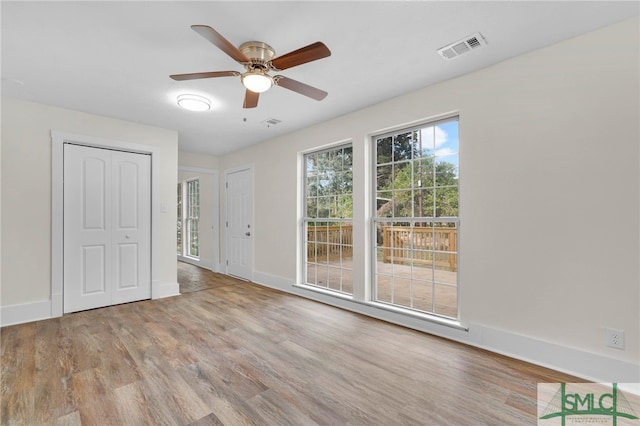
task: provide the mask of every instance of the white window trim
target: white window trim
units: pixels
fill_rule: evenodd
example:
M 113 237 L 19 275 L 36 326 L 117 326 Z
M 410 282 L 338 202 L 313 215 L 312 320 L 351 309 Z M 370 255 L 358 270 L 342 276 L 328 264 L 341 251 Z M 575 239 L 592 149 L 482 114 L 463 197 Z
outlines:
M 297 236 L 298 246 L 296 263 L 298 266 L 296 276 L 296 282 L 295 286 L 322 293 L 332 294 L 339 298 L 353 299 L 355 292 L 355 268 L 351 268 L 352 282 L 352 293 L 347 293 L 320 286 L 307 283 L 307 257 L 306 234 L 306 226 L 307 222 L 313 221 L 342 223 L 348 221 L 352 226 L 352 238 L 354 238 L 353 231 L 354 222 L 353 213 L 351 218 L 319 218 L 311 219 L 306 217 L 307 193 L 307 183 L 306 164 L 305 157 L 310 154 L 319 154 L 336 150 L 342 148 L 347 147 L 351 148 L 352 154 L 352 188 L 353 186 L 353 177 L 354 147 L 352 139 L 348 139 L 313 149 L 303 151 L 299 152 L 298 159 L 299 163 L 298 166 L 299 174 L 297 179 L 299 187 L 298 219 Z M 356 241 L 352 240 L 352 251 Z M 352 201 L 353 199 L 353 188 L 352 190 Z

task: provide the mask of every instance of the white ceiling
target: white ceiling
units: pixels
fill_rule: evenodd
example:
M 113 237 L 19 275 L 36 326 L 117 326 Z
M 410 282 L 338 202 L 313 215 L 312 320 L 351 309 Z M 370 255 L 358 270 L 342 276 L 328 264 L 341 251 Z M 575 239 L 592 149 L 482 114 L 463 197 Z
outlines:
M 426 86 L 470 72 L 550 44 L 638 15 L 640 6 L 637 1 L 497 2 L 368 1 L 340 2 L 281 1 L 277 2 L 218 1 L 72 2 L 1 2 L 2 95 L 178 130 L 180 150 L 220 155 L 311 125 Z M 328 97 L 319 102 L 277 86 L 262 94 L 257 109 L 242 109 L 244 90 L 237 76 L 178 82 L 167 77 L 171 74 L 225 70 L 243 71 L 241 66 L 190 28 L 192 24 L 210 25 L 236 46 L 251 40 L 267 42 L 281 55 L 316 41 L 323 41 L 333 53 L 330 57 L 286 70 L 279 73 L 329 92 Z M 435 50 L 479 31 L 487 40 L 487 46 L 446 62 Z M 197 93 L 212 99 L 214 106 L 209 112 L 197 113 L 180 110 L 175 101 L 179 93 Z M 263 121 L 274 118 L 283 122 L 269 128 Z

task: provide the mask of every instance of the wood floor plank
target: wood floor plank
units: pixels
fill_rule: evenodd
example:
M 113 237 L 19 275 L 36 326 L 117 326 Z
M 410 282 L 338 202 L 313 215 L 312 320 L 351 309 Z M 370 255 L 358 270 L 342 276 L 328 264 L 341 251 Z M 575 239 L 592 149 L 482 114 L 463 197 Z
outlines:
M 107 381 L 108 379 L 100 368 L 94 368 L 78 372 L 73 375 L 74 403 L 80 414 L 82 424 L 86 426 L 93 425 L 97 426 L 104 425 L 119 425 L 122 421 L 118 418 L 117 411 L 117 407 L 113 398 L 113 394 L 109 388 Z
M 79 412 L 75 411 L 68 414 L 60 417 L 55 420 L 54 426 L 81 426 L 82 424 Z
M 3 424 L 18 424 L 25 423 L 34 417 L 35 411 L 33 390 L 36 376 L 35 359 L 35 346 L 36 324 L 32 323 L 19 326 L 4 327 L 1 334 L 2 352 L 0 359 L 0 387 L 1 391 L 0 418 Z
M 538 382 L 582 382 L 579 378 L 370 318 L 181 263 L 179 276 L 187 279 L 183 296 L 138 302 L 66 315 L 60 318 L 1 328 L 0 333 L 0 419 L 3 425 L 227 425 L 367 425 L 535 425 Z
M 234 387 L 228 386 L 224 379 L 216 374 L 216 370 L 207 362 L 201 362 L 190 366 L 181 368 L 180 371 L 185 380 L 194 390 L 198 395 L 210 408 L 213 414 L 225 425 L 258 425 L 262 424 L 258 415 L 247 402 L 245 398 L 239 395 Z
M 189 426 L 222 426 L 225 424 L 214 414 L 212 413 L 190 424 Z
M 72 337 L 74 331 L 68 318 L 58 318 L 51 320 L 38 322 L 36 340 L 36 374 L 34 386 L 34 399 L 38 410 L 34 414 L 39 422 L 45 423 L 58 418 L 62 418 L 76 411 L 72 378 L 73 374 L 77 369 L 76 363 L 78 358 L 77 353 L 73 348 Z M 73 421 L 73 415 L 67 421 Z

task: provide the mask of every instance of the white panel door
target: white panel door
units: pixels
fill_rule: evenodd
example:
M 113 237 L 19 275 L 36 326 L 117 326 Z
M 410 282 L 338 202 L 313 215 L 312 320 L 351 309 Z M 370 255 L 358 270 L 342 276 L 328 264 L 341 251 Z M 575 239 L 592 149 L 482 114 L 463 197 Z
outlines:
M 78 311 L 149 298 L 150 294 L 150 159 L 148 155 L 137 154 L 66 144 L 64 148 L 64 204 L 63 293 L 65 313 Z
M 247 280 L 252 280 L 253 250 L 253 225 L 252 221 L 253 215 L 252 173 L 251 169 L 244 169 L 226 174 L 226 206 L 227 236 L 226 241 L 227 273 Z
M 122 303 L 151 298 L 151 244 L 150 227 L 151 223 L 150 210 L 151 201 L 150 194 L 150 156 L 125 152 L 112 151 L 112 210 L 113 214 L 111 219 L 112 229 L 112 267 L 113 277 L 112 304 Z

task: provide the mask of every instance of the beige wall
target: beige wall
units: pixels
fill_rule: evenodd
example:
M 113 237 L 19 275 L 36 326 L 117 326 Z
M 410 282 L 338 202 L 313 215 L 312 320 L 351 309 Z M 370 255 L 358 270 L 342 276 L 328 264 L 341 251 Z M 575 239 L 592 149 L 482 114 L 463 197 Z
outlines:
M 175 262 L 175 235 L 176 209 L 175 184 L 177 177 L 177 132 L 8 98 L 2 97 L 2 182 L 2 245 L 1 307 L 25 305 L 25 311 L 30 304 L 51 300 L 51 196 L 52 150 L 51 131 L 75 134 L 139 144 L 151 145 L 160 149 L 161 173 L 160 203 L 165 206 L 167 211 L 154 215 L 154 220 L 159 220 L 161 229 L 160 241 L 154 241 L 153 250 L 157 251 L 160 264 L 157 278 L 161 284 L 177 285 Z
M 381 130 L 458 111 L 460 115 L 461 249 L 460 285 L 461 321 L 469 327 L 469 335 L 480 329 L 511 337 L 512 342 L 522 341 L 549 343 L 549 348 L 567 348 L 621 362 L 632 370 L 640 358 L 639 189 L 639 23 L 637 18 L 503 62 L 460 78 L 453 79 L 220 158 L 221 171 L 243 164 L 254 164 L 255 238 L 255 276 L 272 284 L 296 282 L 296 248 L 299 170 L 297 163 L 299 152 L 350 139 L 354 147 L 354 273 L 356 299 L 363 299 L 368 284 L 366 255 L 368 203 L 365 181 L 369 169 L 368 136 Z M 604 327 L 626 330 L 626 350 L 607 348 Z M 473 344 L 489 346 L 490 335 L 476 332 Z M 533 353 L 521 356 L 540 361 L 546 354 Z M 518 352 L 517 342 L 503 352 Z
M 182 151 L 178 152 L 178 162 L 180 167 L 200 168 L 210 170 L 217 170 L 219 167 L 219 158 L 215 156 L 198 153 L 193 153 Z

